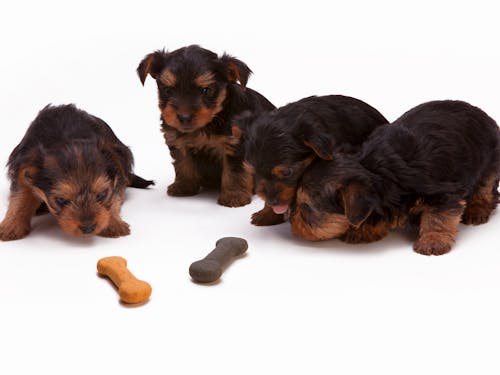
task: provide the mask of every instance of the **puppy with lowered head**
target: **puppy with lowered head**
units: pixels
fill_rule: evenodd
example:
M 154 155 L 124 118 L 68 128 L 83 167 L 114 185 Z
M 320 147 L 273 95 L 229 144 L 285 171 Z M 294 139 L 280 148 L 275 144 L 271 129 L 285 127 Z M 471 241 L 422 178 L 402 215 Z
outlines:
M 106 237 L 118 237 L 130 234 L 129 225 L 120 218 L 120 210 L 124 197 L 124 191 L 127 186 L 145 188 L 154 182 L 145 180 L 132 173 L 133 156 L 129 148 L 122 143 L 104 121 L 81 110 L 72 105 L 49 106 L 42 110 L 31 124 L 22 140 L 10 155 L 8 162 L 8 174 L 11 181 L 11 191 L 7 213 L 0 225 L 0 240 L 4 241 L 20 239 L 26 236 L 31 230 L 31 218 L 38 212 L 48 211 L 55 216 L 60 226 L 66 233 L 76 236 L 85 236 L 98 235 Z

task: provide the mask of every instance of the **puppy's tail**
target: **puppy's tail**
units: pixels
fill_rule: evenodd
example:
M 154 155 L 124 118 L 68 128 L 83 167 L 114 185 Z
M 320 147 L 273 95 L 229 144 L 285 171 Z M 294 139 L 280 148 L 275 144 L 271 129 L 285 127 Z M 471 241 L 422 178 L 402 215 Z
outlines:
M 155 182 L 152 180 L 146 180 L 132 173 L 131 172 L 129 179 L 129 187 L 144 189 L 150 186 L 151 185 L 155 185 Z

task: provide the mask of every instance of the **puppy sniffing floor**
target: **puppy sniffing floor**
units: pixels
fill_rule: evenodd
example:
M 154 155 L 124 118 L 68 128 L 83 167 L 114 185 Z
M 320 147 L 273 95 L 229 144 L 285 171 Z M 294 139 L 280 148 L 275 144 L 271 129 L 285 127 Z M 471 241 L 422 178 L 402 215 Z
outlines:
M 11 191 L 7 213 L 0 225 L 0 240 L 5 241 L 23 238 L 30 232 L 32 217 L 38 212 L 47 210 L 55 216 L 62 229 L 68 234 L 78 236 L 99 235 L 105 237 L 118 237 L 130 234 L 129 225 L 121 219 L 120 212 L 126 186 L 145 188 L 154 183 L 139 177 L 132 173 L 133 156 L 129 148 L 122 143 L 104 121 L 81 110 L 72 105 L 49 106 L 42 110 L 31 124 L 21 142 L 11 153 L 8 163 L 8 174 L 11 181 Z
M 256 185 L 256 192 L 265 202 L 265 208 L 252 215 L 252 223 L 259 226 L 278 224 L 284 222 L 284 216 L 295 199 L 297 186 L 304 172 L 315 159 L 331 160 L 335 152 L 352 152 L 358 149 L 360 145 L 376 127 L 389 122 L 376 109 L 360 100 L 350 97 L 338 95 L 308 97 L 286 105 L 276 110 L 256 116 L 245 116 L 236 120 L 235 126 L 240 127 L 240 132 L 246 140 L 246 161 L 255 175 Z
M 500 176 L 500 133 L 496 122 L 480 109 L 462 101 L 433 101 L 416 107 L 406 113 L 393 123 L 376 129 L 362 146 L 361 151 L 354 155 L 342 154 L 335 155 L 333 161 L 315 164 L 305 173 L 297 194 L 296 205 L 291 216 L 292 230 L 298 236 L 311 240 L 338 238 L 350 243 L 371 242 L 385 237 L 391 228 L 412 224 L 418 228 L 418 237 L 414 245 L 414 251 L 426 255 L 440 255 L 448 252 L 454 244 L 459 222 L 475 225 L 485 223 L 498 203 L 498 187 Z
M 233 117 L 246 110 L 256 113 L 273 109 L 273 105 L 259 93 L 246 87 L 251 71 L 245 63 L 226 54 L 219 57 L 213 52 L 193 45 L 170 52 L 157 51 L 146 56 L 136 69 L 143 84 L 148 74 L 155 78 L 158 88 L 159 106 L 162 122 L 162 130 L 166 143 L 169 148 L 175 170 L 175 181 L 167 188 L 167 193 L 172 196 L 190 196 L 199 193 L 201 189 L 220 189 L 218 203 L 225 206 L 236 207 L 250 203 L 253 193 L 253 176 L 243 167 L 244 145 L 232 136 L 231 127 Z

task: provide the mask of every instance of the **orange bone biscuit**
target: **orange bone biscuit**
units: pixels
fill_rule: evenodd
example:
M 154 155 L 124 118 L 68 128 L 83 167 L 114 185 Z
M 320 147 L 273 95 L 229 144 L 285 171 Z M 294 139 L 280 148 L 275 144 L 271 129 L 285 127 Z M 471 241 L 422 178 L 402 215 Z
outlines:
M 127 268 L 127 262 L 124 258 L 117 256 L 111 256 L 99 260 L 97 264 L 97 269 L 98 273 L 106 276 L 111 279 L 113 283 L 117 286 L 119 295 L 122 301 L 126 303 L 140 303 L 148 300 L 152 292 L 152 289 L 149 283 L 137 279 Z

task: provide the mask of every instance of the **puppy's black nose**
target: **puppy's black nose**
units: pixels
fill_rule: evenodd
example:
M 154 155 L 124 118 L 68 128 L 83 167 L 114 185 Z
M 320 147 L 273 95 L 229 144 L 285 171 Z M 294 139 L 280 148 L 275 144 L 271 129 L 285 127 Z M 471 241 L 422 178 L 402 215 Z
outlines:
M 275 197 L 270 199 L 268 197 L 267 204 L 270 206 L 275 206 L 279 204 L 280 203 L 278 199 L 278 198 Z
M 177 114 L 179 120 L 181 124 L 189 124 L 191 121 L 193 117 L 191 114 Z
M 88 234 L 92 233 L 96 229 L 96 225 L 94 224 L 90 225 L 80 226 L 79 228 L 83 234 Z

